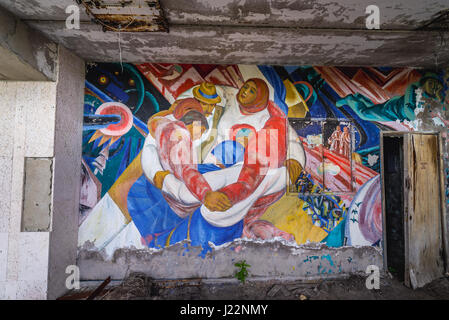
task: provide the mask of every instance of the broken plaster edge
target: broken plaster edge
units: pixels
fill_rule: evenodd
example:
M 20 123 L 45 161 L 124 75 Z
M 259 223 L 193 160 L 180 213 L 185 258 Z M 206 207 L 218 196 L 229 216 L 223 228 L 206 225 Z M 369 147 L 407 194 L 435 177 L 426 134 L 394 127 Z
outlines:
M 242 246 L 246 248 L 253 245 L 263 245 L 272 244 L 276 250 L 281 249 L 290 249 L 291 254 L 299 256 L 305 253 L 303 251 L 320 251 L 324 249 L 335 252 L 338 256 L 338 252 L 349 249 L 364 250 L 362 249 L 375 250 L 379 255 L 383 255 L 383 249 L 377 246 L 359 245 L 355 245 L 335 247 L 330 247 L 323 243 L 311 242 L 307 241 L 304 245 L 290 242 L 280 237 L 276 237 L 268 240 L 256 239 L 250 239 L 243 237 L 220 245 L 216 245 L 209 241 L 210 250 L 205 257 L 212 256 L 218 252 L 235 247 Z M 118 248 L 112 253 L 108 254 L 104 248 L 100 250 L 91 241 L 86 241 L 83 245 L 78 247 L 78 259 L 95 255 L 95 258 L 102 262 L 116 262 L 116 257 L 123 252 L 131 252 L 150 256 L 154 255 L 163 254 L 164 251 L 168 251 L 183 247 L 189 250 L 196 250 L 201 251 L 201 246 L 190 246 L 191 240 L 184 240 L 162 248 L 137 248 L 133 246 Z

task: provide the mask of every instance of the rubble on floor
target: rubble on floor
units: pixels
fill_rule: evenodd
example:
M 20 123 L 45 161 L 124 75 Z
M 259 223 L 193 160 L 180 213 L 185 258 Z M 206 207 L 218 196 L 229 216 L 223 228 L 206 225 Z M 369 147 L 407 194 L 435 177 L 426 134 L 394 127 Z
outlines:
M 105 288 L 85 287 L 67 294 L 59 299 L 66 299 L 87 300 L 96 291 L 95 300 L 330 300 L 377 300 L 418 299 L 449 299 L 449 278 L 445 277 L 436 280 L 422 288 L 412 290 L 396 279 L 388 276 L 383 276 L 380 280 L 380 288 L 368 290 L 365 284 L 366 278 L 360 275 L 351 275 L 342 279 L 300 280 L 265 280 L 249 279 L 244 283 L 231 279 L 213 279 L 155 280 L 141 273 L 132 273 L 118 285 L 113 285 Z

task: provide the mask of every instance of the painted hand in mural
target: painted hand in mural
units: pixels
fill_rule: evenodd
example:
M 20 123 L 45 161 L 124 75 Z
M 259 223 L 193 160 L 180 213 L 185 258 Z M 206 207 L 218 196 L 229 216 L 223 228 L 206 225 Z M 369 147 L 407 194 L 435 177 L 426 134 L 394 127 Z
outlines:
M 297 160 L 293 159 L 288 159 L 286 160 L 285 160 L 284 164 L 287 168 L 289 174 L 290 180 L 293 183 L 295 183 L 303 170 L 303 168 L 299 162 Z
M 155 186 L 159 189 L 162 189 L 163 183 L 166 176 L 171 173 L 170 171 L 166 170 L 164 171 L 158 171 L 155 175 L 153 179 L 153 182 Z
M 228 197 L 224 193 L 215 191 L 211 191 L 207 192 L 204 198 L 204 204 L 209 210 L 214 211 L 225 211 L 232 207 L 232 204 Z

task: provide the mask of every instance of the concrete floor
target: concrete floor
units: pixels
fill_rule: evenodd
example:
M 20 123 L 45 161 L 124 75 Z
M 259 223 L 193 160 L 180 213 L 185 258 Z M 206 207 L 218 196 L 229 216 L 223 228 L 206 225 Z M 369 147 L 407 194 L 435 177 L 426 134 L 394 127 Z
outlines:
M 380 279 L 380 289 L 368 290 L 365 285 L 366 277 L 353 275 L 340 280 L 289 281 L 269 280 L 260 281 L 250 280 L 243 284 L 235 280 L 228 280 L 214 281 L 197 279 L 175 280 L 153 280 L 138 274 L 132 274 L 128 279 L 119 284 L 109 286 L 93 299 L 98 300 L 238 300 L 242 301 L 247 300 L 445 300 L 449 299 L 449 277 L 443 277 L 436 280 L 422 288 L 414 290 L 406 287 L 397 279 L 385 276 Z M 84 287 L 77 291 L 71 292 L 62 298 L 68 298 L 84 300 L 96 287 Z

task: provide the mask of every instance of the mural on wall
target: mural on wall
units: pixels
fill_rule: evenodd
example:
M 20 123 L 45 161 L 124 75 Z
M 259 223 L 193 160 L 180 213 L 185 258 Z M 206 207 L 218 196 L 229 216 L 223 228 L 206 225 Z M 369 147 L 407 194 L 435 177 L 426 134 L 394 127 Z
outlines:
M 128 247 L 160 249 L 185 240 L 194 246 L 201 246 L 203 255 L 215 247 L 239 238 L 266 240 L 280 238 L 292 243 L 323 242 L 329 246 L 360 245 L 379 245 L 382 235 L 379 130 L 413 130 L 417 112 L 423 108 L 422 97 L 443 101 L 445 85 L 441 74 L 412 69 L 221 65 L 90 63 L 87 70 L 85 94 L 79 241 L 81 247 L 87 242 L 111 255 L 116 249 Z

